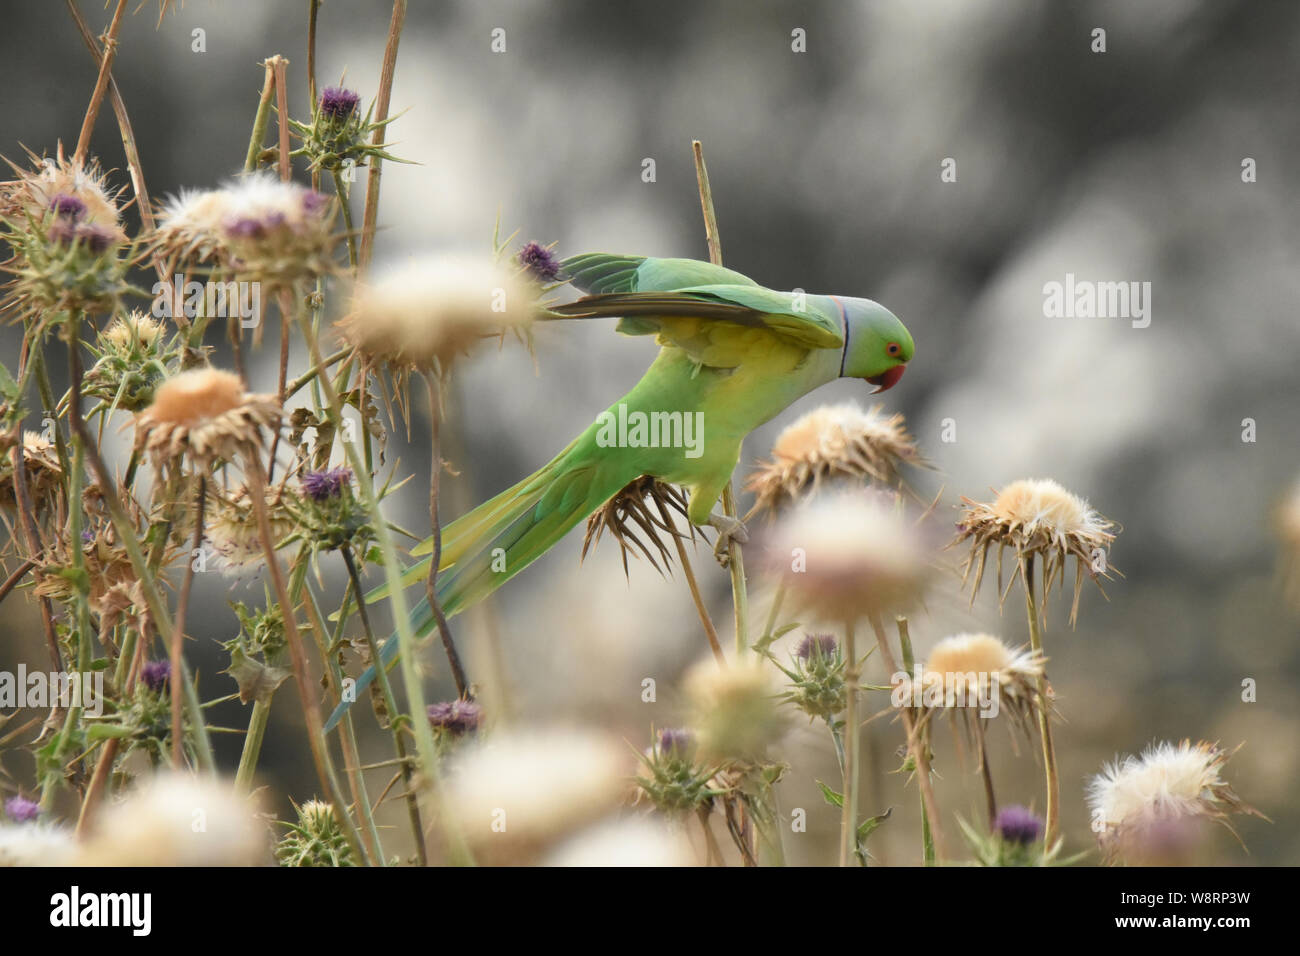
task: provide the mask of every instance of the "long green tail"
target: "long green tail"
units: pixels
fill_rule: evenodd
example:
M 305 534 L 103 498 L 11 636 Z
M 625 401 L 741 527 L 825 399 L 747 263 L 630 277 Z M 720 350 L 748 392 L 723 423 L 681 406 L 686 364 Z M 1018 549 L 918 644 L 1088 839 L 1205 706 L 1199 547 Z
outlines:
M 439 604 L 447 617 L 475 604 L 540 557 L 575 526 L 637 476 L 623 474 L 616 456 L 595 454 L 594 426 L 537 472 L 448 525 L 442 534 L 442 558 L 435 588 Z M 412 611 L 411 620 L 417 637 L 431 634 L 436 624 L 426 594 Z M 419 585 L 426 579 L 431 558 L 426 558 L 403 573 L 403 586 Z M 381 647 L 380 658 L 386 668 L 397 659 L 398 642 L 394 634 Z M 341 702 L 324 725 L 327 732 L 335 726 L 352 701 Z M 374 664 L 359 677 L 355 689 L 359 693 L 377 676 Z M 431 540 L 416 548 L 416 554 L 432 552 Z M 367 596 L 368 600 L 385 596 L 383 587 Z

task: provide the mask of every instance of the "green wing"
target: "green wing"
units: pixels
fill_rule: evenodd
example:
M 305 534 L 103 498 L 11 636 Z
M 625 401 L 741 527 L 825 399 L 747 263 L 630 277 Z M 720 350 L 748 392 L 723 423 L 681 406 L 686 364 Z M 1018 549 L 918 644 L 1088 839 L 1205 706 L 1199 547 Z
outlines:
M 695 337 L 697 328 L 682 329 L 679 319 L 695 319 L 763 329 L 804 348 L 841 348 L 843 341 L 840 316 L 828 314 L 817 302 L 819 297 L 770 290 L 731 270 L 690 259 L 654 259 L 593 254 L 566 259 L 564 266 L 574 285 L 590 294 L 573 303 L 549 308 L 551 313 L 568 318 L 621 317 L 617 331 L 631 335 L 657 334 L 672 341 L 680 329 Z
M 591 294 L 643 291 L 669 291 L 691 286 L 717 284 L 758 286 L 753 280 L 738 272 L 698 260 L 677 258 L 658 258 L 593 253 L 573 256 L 564 260 L 561 265 L 571 284 L 582 291 Z

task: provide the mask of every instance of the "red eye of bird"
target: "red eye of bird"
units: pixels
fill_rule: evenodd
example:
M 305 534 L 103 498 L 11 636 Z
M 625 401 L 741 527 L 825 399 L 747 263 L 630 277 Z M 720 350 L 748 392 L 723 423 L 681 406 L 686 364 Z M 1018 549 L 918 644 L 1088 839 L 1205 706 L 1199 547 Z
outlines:
M 887 347 L 887 353 L 891 356 L 896 356 L 900 354 L 901 348 L 898 343 L 889 343 Z

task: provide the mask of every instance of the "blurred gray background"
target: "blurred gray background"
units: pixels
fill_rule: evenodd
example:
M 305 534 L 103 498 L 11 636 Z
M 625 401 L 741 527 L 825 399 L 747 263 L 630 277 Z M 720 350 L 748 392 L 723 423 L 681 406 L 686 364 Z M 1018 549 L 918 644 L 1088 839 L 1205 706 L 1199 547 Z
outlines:
M 377 260 L 445 248 L 489 250 L 494 219 L 559 249 L 706 257 L 689 140 L 702 139 L 714 186 L 725 262 L 766 285 L 877 298 L 906 321 L 918 354 L 885 407 L 902 411 L 939 472 L 920 483 L 944 494 L 941 510 L 1019 477 L 1054 477 L 1124 526 L 1111 557 L 1126 577 L 1084 597 L 1078 630 L 1070 633 L 1058 598 L 1045 635 L 1059 710 L 1065 828 L 1072 850 L 1091 846 L 1082 786 L 1104 761 L 1159 739 L 1203 738 L 1242 748 L 1226 771 L 1238 792 L 1275 821 L 1239 820 L 1249 856 L 1224 831 L 1213 853 L 1221 864 L 1295 863 L 1300 847 L 1297 619 L 1280 598 L 1271 512 L 1297 478 L 1300 224 L 1294 188 L 1300 145 L 1300 7 L 1287 3 L 1156 0 L 1053 4 L 996 0 L 882 0 L 868 3 L 592 2 L 412 2 L 395 72 L 393 150 L 419 165 L 385 165 Z M 609 541 L 579 570 L 577 534 L 496 595 L 489 608 L 455 622 L 472 671 L 500 720 L 594 720 L 636 742 L 678 718 L 680 676 L 705 650 L 685 587 L 634 564 L 629 585 Z M 306 2 L 190 0 L 155 30 L 156 4 L 125 20 L 115 72 L 134 124 L 153 196 L 221 181 L 242 164 L 266 55 L 288 56 L 293 116 L 306 116 Z M 454 516 L 537 468 L 637 379 L 653 357 L 653 345 L 576 323 L 538 332 L 536 363 L 516 345 L 479 355 L 459 371 L 452 394 L 447 513 Z M 97 71 L 61 3 L 10 2 L 0 49 L 4 156 L 74 144 Z M 390 4 L 331 0 L 321 10 L 318 75 L 322 87 L 341 76 L 368 101 L 375 96 Z M 809 833 L 788 840 L 796 862 L 827 861 L 839 821 L 812 783 L 836 774 L 825 733 L 796 729 L 781 750 L 792 763 L 781 805 L 809 809 Z M 1153 311 L 1148 329 L 1121 319 L 1045 319 L 1042 286 L 1070 272 L 1083 279 L 1150 281 Z M 1023 610 L 1013 600 L 1002 617 L 989 594 L 969 610 L 954 581 L 912 626 L 919 653 L 952 631 L 982 629 L 1027 642 Z M 294 688 L 284 686 L 261 762 L 267 784 L 301 801 L 315 791 Z M 233 690 L 215 641 L 233 636 L 227 580 L 200 579 L 194 620 L 213 622 L 191 647 L 209 696 Z M 870 790 L 868 812 L 897 808 L 871 846 L 886 863 L 915 861 L 916 792 L 883 775 Z M 990 757 L 1003 801 L 1042 802 L 1033 745 L 1015 754 L 999 730 Z M 940 802 L 973 821 L 982 815 L 974 764 L 957 765 L 946 732 L 939 737 Z M 420 527 L 430 455 L 418 421 L 412 444 L 395 435 L 388 457 L 418 476 L 400 496 L 405 524 Z M 862 382 L 826 387 L 750 438 L 742 467 L 763 459 L 781 426 L 823 401 L 867 400 Z M 0 660 L 40 653 L 34 615 L 6 603 Z M 703 549 L 696 561 L 720 625 L 730 622 L 727 580 Z M 120 137 L 106 105 L 93 148 L 126 184 Z M 881 719 L 870 730 L 878 766 L 890 769 L 901 730 Z M 427 655 L 433 697 L 452 693 L 440 658 Z M 236 703 L 217 709 L 216 721 L 242 727 L 247 714 Z M 79 4 L 96 32 L 108 22 L 100 3 Z M 369 752 L 387 752 L 384 738 L 366 715 Z M 641 679 L 658 679 L 658 704 L 640 702 Z M 2 329 L 5 361 L 16 360 L 16 332 Z M 489 52 L 492 28 L 505 28 L 507 52 Z M 1242 679 L 1258 681 L 1258 702 L 1241 702 Z M 223 737 L 221 753 L 233 769 L 239 740 Z M 1090 51 L 1095 27 L 1106 29 L 1106 53 Z M 257 579 L 233 590 L 248 600 L 263 593 Z M 791 51 L 793 29 L 806 30 L 807 53 Z M 1242 182 L 1244 158 L 1257 161 L 1258 182 Z M 206 53 L 191 52 L 193 29 L 206 30 Z M 940 181 L 943 159 L 956 160 L 956 182 Z M 1241 441 L 1244 418 L 1257 422 L 1258 441 Z M 940 441 L 942 420 L 955 420 L 957 441 Z M 643 159 L 656 160 L 656 182 L 641 181 Z M 756 614 L 767 607 L 756 579 Z

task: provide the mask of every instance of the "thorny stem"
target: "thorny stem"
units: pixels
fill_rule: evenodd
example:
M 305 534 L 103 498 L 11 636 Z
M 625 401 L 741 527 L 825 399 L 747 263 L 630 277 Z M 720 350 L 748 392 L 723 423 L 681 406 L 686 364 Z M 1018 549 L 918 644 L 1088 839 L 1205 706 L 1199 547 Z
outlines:
M 331 170 L 331 174 L 344 223 L 345 231 L 345 237 L 350 265 L 355 272 L 358 265 L 358 255 L 356 245 L 356 238 L 350 205 L 350 192 L 345 185 L 340 170 L 336 168 Z
M 317 101 L 316 68 L 316 41 L 318 16 L 320 4 L 320 0 L 309 0 L 309 11 L 307 45 L 307 68 L 309 91 L 309 100 L 314 109 Z
M 900 615 L 896 618 L 904 669 L 909 676 L 915 673 L 915 660 L 907 618 Z M 922 792 L 920 809 L 922 828 L 922 844 L 924 865 L 932 867 L 935 863 L 935 851 L 932 830 L 923 792 Z
M 112 63 L 117 49 L 117 38 L 126 4 L 126 0 L 118 0 L 108 31 L 103 37 L 104 43 L 99 72 L 94 90 L 79 135 L 73 161 L 75 166 L 81 166 L 87 156 L 91 137 L 99 109 L 107 90 Z
M 1050 724 L 1048 686 L 1046 672 L 1044 668 L 1037 677 L 1037 688 L 1040 699 L 1038 718 L 1046 780 L 1046 815 L 1044 843 L 1050 847 L 1055 843 L 1059 826 L 1059 780 L 1055 753 Z M 1043 654 L 1042 633 L 1035 592 L 1035 556 L 1027 555 L 1024 561 L 1023 583 L 1025 587 L 1026 605 L 1032 650 L 1041 658 Z
M 978 736 L 979 755 L 983 785 L 985 794 L 988 820 L 990 829 L 995 825 L 997 814 L 997 804 L 990 766 L 988 760 L 985 736 L 982 719 L 977 716 L 975 722 L 976 732 Z
M 907 738 L 907 746 L 915 764 L 918 783 L 926 811 L 936 858 L 940 860 L 947 858 L 946 847 L 937 802 L 935 798 L 930 773 L 930 761 L 923 742 L 918 736 L 913 716 L 909 708 L 905 707 L 900 710 Z M 870 620 L 885 668 L 890 675 L 898 672 L 898 667 L 880 617 L 872 614 Z
M 260 540 L 265 556 L 273 589 L 283 611 L 284 632 L 289 651 L 291 664 L 301 699 L 313 761 L 323 790 L 329 794 L 344 825 L 345 834 L 354 853 L 361 855 L 360 841 L 351 817 L 344 810 L 345 804 L 331 765 L 328 749 L 325 745 L 322 720 L 307 668 L 306 654 L 275 547 L 275 542 L 266 505 L 266 479 L 260 460 L 250 455 L 246 466 L 248 482 Z
M 135 527 L 126 513 L 115 483 L 82 419 L 79 415 L 70 420 L 87 462 L 96 479 L 102 499 L 122 546 L 126 551 L 138 581 L 155 628 L 160 633 L 169 633 L 172 626 L 167 604 L 163 601 L 156 584 L 154 575 L 141 550 Z M 186 705 L 191 715 L 197 759 L 200 767 L 206 771 L 214 770 L 214 762 L 204 716 L 191 676 L 187 669 L 178 677 L 185 682 Z M 39 385 L 43 374 L 43 362 L 37 376 Z M 33 360 L 40 361 L 39 350 Z
M 272 58 L 263 62 L 265 76 L 244 165 L 244 172 L 252 172 L 257 168 L 258 160 L 261 153 L 269 120 L 271 100 L 275 85 L 275 73 Z
M 278 138 L 278 170 L 280 178 L 284 183 L 291 179 L 291 170 L 287 79 L 287 68 L 290 62 L 285 58 L 277 54 L 268 61 L 274 68 L 276 88 Z
M 155 223 L 132 126 L 118 87 L 110 72 L 108 86 L 121 137 L 136 201 L 136 206 L 145 234 L 153 232 Z M 66 0 L 69 11 L 87 48 L 98 61 L 102 55 L 101 49 L 75 5 L 75 0 Z M 160 279 L 166 279 L 167 268 L 159 255 L 154 255 L 153 262 L 156 272 Z M 183 310 L 173 309 L 173 315 L 183 315 Z
M 26 560 L 20 564 L 4 583 L 0 585 L 0 601 L 3 601 L 26 574 L 36 566 L 36 562 L 32 560 Z
M 355 807 L 367 826 L 362 832 L 371 864 L 380 867 L 387 866 L 377 825 L 373 816 L 373 810 L 360 769 L 359 754 L 351 711 L 344 712 L 341 724 L 340 742 Z M 339 702 L 342 674 L 337 655 L 331 651 L 337 647 L 346 623 L 349 600 L 353 593 L 350 582 L 346 589 L 337 625 L 332 637 L 319 608 L 315 594 L 308 588 L 304 588 L 307 599 L 304 606 L 309 616 L 313 634 L 318 638 L 318 647 L 330 677 L 334 703 Z
M 194 554 L 202 549 L 206 494 L 206 475 L 201 473 L 199 477 L 195 504 L 196 510 L 195 525 L 191 551 L 186 562 L 186 569 L 179 598 L 170 645 L 169 664 L 169 674 L 180 674 L 185 623 L 195 571 Z M 172 757 L 174 768 L 182 769 L 183 749 L 182 702 L 181 682 L 172 678 L 170 682 L 172 733 Z
M 404 684 L 412 713 L 419 715 L 426 714 L 427 704 L 415 659 L 416 639 L 411 627 L 410 612 L 402 582 L 400 564 L 392 533 L 380 510 L 370 474 L 366 470 L 353 443 L 344 441 L 343 448 L 357 481 L 363 504 L 374 520 L 375 530 L 382 556 L 386 584 L 396 628 Z M 430 794 L 436 809 L 442 798 L 436 749 L 428 720 L 414 720 L 413 725 L 422 772 L 428 776 Z M 459 830 L 444 815 L 438 814 L 447 830 L 451 855 L 456 862 L 468 862 L 470 857 Z M 329 410 L 340 429 L 344 420 L 340 397 L 328 375 L 321 375 L 317 379 L 323 387 Z M 298 320 L 313 362 L 318 366 L 324 364 L 318 340 L 305 313 L 299 312 Z
M 403 734 L 404 717 L 400 715 L 369 619 L 362 586 L 350 545 L 345 545 L 340 549 L 357 602 L 358 612 L 371 656 L 376 665 L 377 680 L 389 715 L 389 722 L 406 790 L 406 802 L 420 866 L 428 866 L 423 826 L 421 821 L 417 791 L 412 782 L 412 769 Z
M 70 384 L 69 417 L 76 434 L 71 470 L 65 472 L 69 479 L 68 502 L 69 548 L 75 573 L 74 584 L 76 610 L 77 660 L 78 680 L 84 679 L 90 673 L 91 655 L 88 580 L 82 536 L 83 512 L 84 449 L 86 428 L 81 417 L 81 371 L 79 330 L 83 315 L 74 311 L 66 325 L 68 352 L 68 368 Z M 53 763 L 60 764 L 68 746 L 72 731 L 81 719 L 83 694 L 79 693 L 67 712 Z M 41 809 L 49 810 L 58 776 L 52 773 L 42 782 Z
M 235 778 L 235 788 L 241 792 L 250 791 L 269 718 L 271 707 L 271 700 L 258 697 L 254 700 Z
M 429 501 L 429 508 L 433 545 L 429 571 L 426 580 L 426 597 L 435 620 L 457 689 L 458 698 L 471 699 L 470 686 L 462 665 L 446 618 L 436 594 L 436 584 L 442 553 L 442 533 L 439 514 L 440 479 L 442 468 L 440 433 L 441 407 L 438 391 L 439 385 L 432 372 L 425 372 L 424 377 L 429 396 L 431 427 L 431 450 L 432 456 Z
M 861 681 L 860 664 L 856 649 L 855 627 L 852 620 L 845 620 L 845 652 L 846 658 L 845 681 L 847 691 L 845 717 L 846 751 L 843 763 L 844 774 L 839 865 L 846 868 L 854 860 L 857 846 L 856 832 L 857 828 L 859 759 L 860 747 L 860 730 L 857 717 L 857 698 Z
M 286 386 L 285 393 L 286 400 L 294 395 L 328 368 L 350 355 L 351 349 L 346 346 L 325 358 L 323 362 L 315 365 Z
M 680 535 L 672 529 L 669 533 L 675 544 L 681 568 L 703 627 L 712 654 L 720 667 L 726 667 L 726 659 L 721 647 L 718 634 L 704 602 L 685 547 Z M 670 528 L 674 527 L 666 507 L 662 501 L 656 498 L 656 503 L 662 519 Z
M 372 137 L 372 144 L 376 147 L 382 146 L 385 124 L 388 117 L 398 46 L 406 12 L 407 0 L 394 0 L 393 8 L 381 71 L 380 83 L 374 109 L 375 130 Z M 371 158 L 367 182 L 360 256 L 360 267 L 364 270 L 369 264 L 373 251 L 379 199 L 382 159 L 376 155 Z
M 44 549 L 36 523 L 25 476 L 25 460 L 21 441 L 10 452 L 13 470 L 15 495 L 19 523 L 25 546 L 29 554 L 39 555 Z M 39 601 L 45 638 L 50 655 L 52 672 L 62 671 L 62 661 L 53 619 L 52 603 L 48 597 L 41 597 Z

